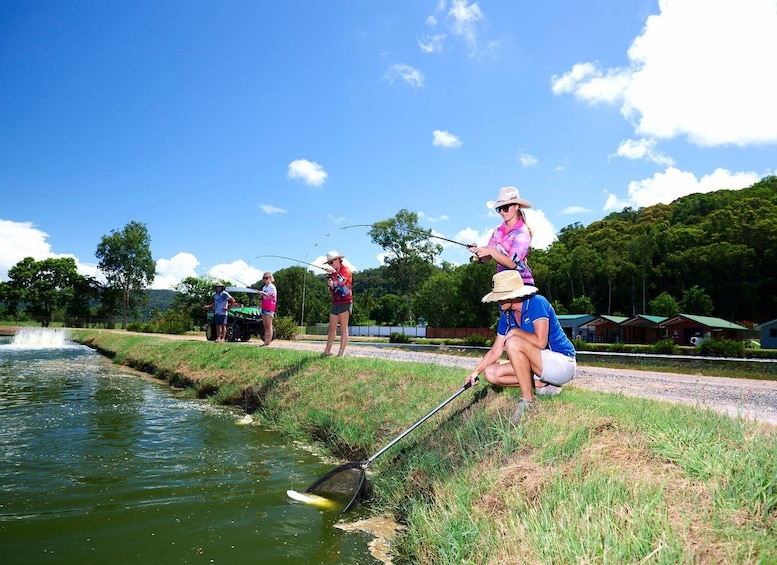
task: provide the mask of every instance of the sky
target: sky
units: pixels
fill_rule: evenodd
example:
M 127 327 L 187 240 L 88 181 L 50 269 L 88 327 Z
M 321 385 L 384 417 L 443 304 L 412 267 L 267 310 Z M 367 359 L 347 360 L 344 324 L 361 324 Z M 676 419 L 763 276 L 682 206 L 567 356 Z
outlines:
M 500 220 L 491 206 L 502 186 L 515 186 L 532 205 L 527 214 L 535 248 L 547 248 L 561 229 L 577 222 L 585 226 L 613 212 L 670 202 L 687 194 L 748 187 L 777 169 L 777 0 L 481 0 L 292 0 L 272 3 L 253 0 L 81 1 L 4 0 L 0 5 L 0 280 L 22 258 L 74 257 L 81 273 L 101 278 L 94 253 L 102 238 L 134 221 L 147 225 L 157 272 L 152 288 L 171 288 L 186 276 L 208 276 L 246 285 L 259 281 L 262 273 L 305 263 L 320 264 L 327 251 L 337 250 L 356 271 L 381 266 L 383 250 L 371 242 L 366 225 L 392 217 L 404 208 L 418 214 L 420 226 L 454 242 L 484 244 Z M 435 239 L 445 247 L 439 259 L 460 265 L 470 257 L 464 246 Z

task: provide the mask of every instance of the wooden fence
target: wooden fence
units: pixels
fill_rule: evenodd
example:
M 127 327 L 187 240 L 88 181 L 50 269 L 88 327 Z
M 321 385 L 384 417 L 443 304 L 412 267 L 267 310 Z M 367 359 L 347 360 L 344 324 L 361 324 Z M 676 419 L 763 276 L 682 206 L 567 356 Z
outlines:
M 488 338 L 493 338 L 495 333 L 493 329 L 489 328 L 438 328 L 430 326 L 426 328 L 426 337 L 436 339 L 461 339 L 473 335 L 478 334 Z

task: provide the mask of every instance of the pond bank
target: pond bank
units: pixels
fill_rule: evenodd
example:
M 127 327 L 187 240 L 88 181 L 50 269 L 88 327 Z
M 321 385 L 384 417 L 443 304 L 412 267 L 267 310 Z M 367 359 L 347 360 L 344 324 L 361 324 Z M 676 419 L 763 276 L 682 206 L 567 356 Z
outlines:
M 594 562 L 638 562 L 660 552 L 663 562 L 733 563 L 777 560 L 774 450 L 777 440 L 774 429 L 705 410 L 571 388 L 558 397 L 540 399 L 528 419 L 511 423 L 506 417 L 516 404 L 515 392 L 482 385 L 460 397 L 373 463 L 371 478 L 376 497 L 363 510 L 371 514 L 390 513 L 407 527 L 390 548 L 393 556 L 413 563 Z M 467 369 L 366 357 L 321 358 L 318 352 L 170 339 L 147 335 L 79 330 L 76 339 L 122 362 L 218 402 L 240 404 L 262 422 L 297 440 L 327 448 L 337 460 L 364 460 L 462 385 Z

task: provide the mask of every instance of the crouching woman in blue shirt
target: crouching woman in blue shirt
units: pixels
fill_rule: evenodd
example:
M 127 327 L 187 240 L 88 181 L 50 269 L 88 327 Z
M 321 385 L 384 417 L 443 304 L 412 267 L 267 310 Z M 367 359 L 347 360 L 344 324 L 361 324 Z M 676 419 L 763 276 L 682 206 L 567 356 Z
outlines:
M 489 383 L 505 387 L 520 387 L 522 398 L 511 418 L 519 419 L 522 413 L 531 408 L 535 393 L 542 395 L 557 395 L 563 386 L 574 378 L 576 370 L 576 353 L 573 345 L 564 332 L 552 307 L 545 297 L 539 295 L 537 287 L 525 285 L 520 274 L 513 270 L 504 270 L 492 277 L 492 291 L 482 298 L 482 302 L 497 302 L 500 310 L 497 334 L 492 347 L 465 381 L 474 384 L 482 372 Z M 501 356 L 506 351 L 510 362 L 501 362 Z

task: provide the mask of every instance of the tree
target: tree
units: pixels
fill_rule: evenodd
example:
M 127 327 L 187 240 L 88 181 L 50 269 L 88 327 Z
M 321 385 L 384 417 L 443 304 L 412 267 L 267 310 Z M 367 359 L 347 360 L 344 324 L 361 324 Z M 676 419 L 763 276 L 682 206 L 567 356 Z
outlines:
M 456 268 L 453 274 L 457 292 L 457 300 L 454 306 L 460 308 L 462 327 L 489 327 L 495 322 L 499 315 L 498 311 L 492 303 L 482 303 L 482 297 L 490 291 L 492 284 L 492 278 L 496 271 L 495 262 L 486 263 L 466 263 Z
M 570 312 L 574 314 L 588 314 L 592 315 L 595 313 L 595 309 L 590 299 L 587 296 L 583 295 L 582 296 L 575 298 L 572 302 L 570 306 Z
M 672 317 L 680 313 L 680 307 L 677 302 L 667 291 L 662 292 L 662 293 L 649 303 L 649 311 L 651 315 L 657 316 Z
M 441 270 L 427 279 L 415 295 L 413 301 L 414 311 L 426 320 L 427 324 L 433 327 L 463 327 L 462 312 L 466 307 L 460 303 L 459 295 L 455 276 L 452 272 Z
M 391 294 L 386 294 L 378 300 L 379 305 L 375 313 L 376 322 L 380 324 L 397 325 L 401 325 L 403 321 L 408 320 L 408 307 L 406 302 L 402 297 Z
M 94 296 L 95 283 L 77 272 L 75 260 L 71 258 L 50 258 L 38 261 L 31 257 L 26 257 L 8 270 L 9 279 L 4 291 L 6 303 L 10 311 L 16 314 L 20 305 L 24 304 L 25 312 L 30 315 L 44 327 L 48 327 L 53 318 L 55 311 L 60 310 L 64 321 L 66 312 L 70 312 L 72 316 L 83 315 L 89 311 L 88 304 L 90 298 Z
M 395 280 L 399 290 L 404 294 L 407 307 L 408 318 L 412 318 L 412 312 L 410 308 L 412 296 L 434 270 L 434 264 L 443 247 L 430 241 L 431 230 L 422 230 L 418 224 L 418 214 L 402 208 L 394 217 L 375 223 L 369 232 L 372 241 L 388 252 L 385 261 L 388 274 Z
M 176 311 L 186 314 L 191 321 L 191 325 L 201 327 L 207 323 L 207 314 L 203 307 L 213 302 L 213 285 L 216 281 L 209 277 L 200 278 L 198 277 L 186 277 L 181 282 L 176 285 L 174 289 L 176 293 L 171 308 Z
M 694 284 L 689 290 L 685 292 L 681 302 L 681 308 L 684 313 L 707 316 L 713 313 L 713 302 L 703 289 Z
M 150 252 L 150 239 L 146 225 L 132 220 L 120 231 L 112 230 L 110 236 L 103 236 L 97 248 L 95 255 L 99 260 L 98 267 L 105 275 L 109 286 L 122 289 L 122 329 L 126 329 L 128 313 L 133 299 L 133 295 L 142 291 L 153 282 L 155 275 L 155 263 Z

